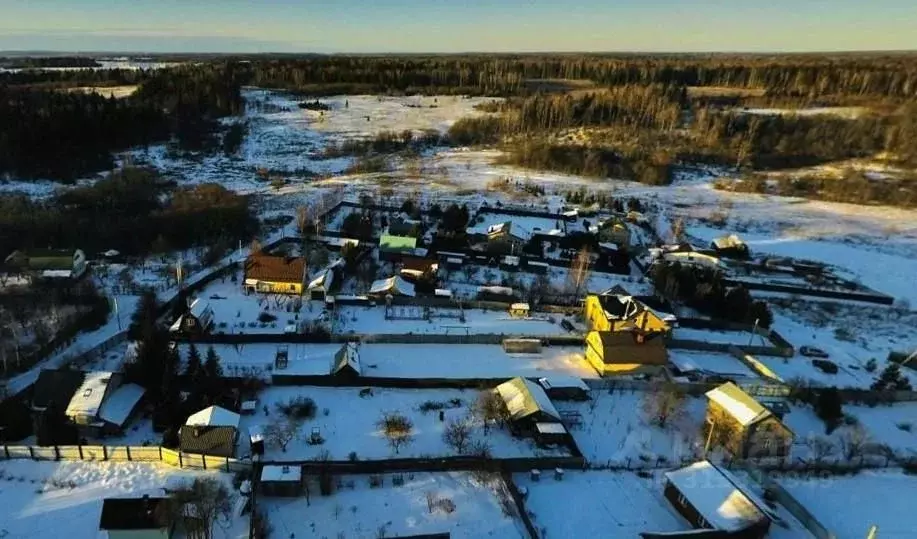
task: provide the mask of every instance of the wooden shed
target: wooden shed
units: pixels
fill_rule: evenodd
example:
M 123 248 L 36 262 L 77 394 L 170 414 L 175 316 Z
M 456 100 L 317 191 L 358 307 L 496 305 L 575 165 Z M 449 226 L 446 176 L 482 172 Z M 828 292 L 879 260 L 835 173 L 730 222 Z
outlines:
M 291 497 L 299 496 L 302 492 L 303 484 L 303 477 L 301 467 L 292 465 L 267 465 L 262 468 L 260 479 L 260 485 L 261 493 L 266 496 Z

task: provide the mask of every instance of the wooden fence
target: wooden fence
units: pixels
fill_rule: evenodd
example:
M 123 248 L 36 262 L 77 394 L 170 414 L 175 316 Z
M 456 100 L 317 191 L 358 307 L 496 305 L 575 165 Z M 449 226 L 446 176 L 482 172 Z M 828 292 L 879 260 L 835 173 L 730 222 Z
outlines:
M 251 463 L 231 458 L 201 455 L 182 452 L 158 446 L 116 446 L 94 445 L 62 446 L 34 446 L 2 445 L 0 451 L 0 459 L 23 459 L 53 461 L 142 462 L 161 462 L 174 467 L 207 470 L 220 470 L 228 472 L 250 469 Z

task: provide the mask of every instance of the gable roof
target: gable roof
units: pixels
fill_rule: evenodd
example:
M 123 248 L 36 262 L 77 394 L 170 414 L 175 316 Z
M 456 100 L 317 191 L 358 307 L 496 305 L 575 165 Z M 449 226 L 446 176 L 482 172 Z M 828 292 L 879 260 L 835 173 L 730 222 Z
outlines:
M 240 415 L 218 406 L 211 406 L 189 416 L 185 424 L 187 426 L 231 427 L 235 429 L 239 427 Z
M 394 235 L 387 230 L 380 238 L 379 243 L 380 250 L 393 252 L 413 252 L 417 245 L 417 239 L 413 237 Z
M 98 414 L 99 418 L 107 422 L 118 426 L 123 427 L 131 413 L 137 405 L 145 393 L 145 389 L 137 384 L 130 383 L 119 387 L 103 402 Z
M 302 283 L 305 264 L 303 257 L 293 257 L 273 256 L 262 254 L 256 254 L 248 257 L 244 265 L 244 278 L 266 281 L 292 283 Z
M 754 497 L 742 490 L 738 480 L 727 471 L 719 468 L 708 461 L 701 461 L 680 469 L 665 473 L 667 479 L 686 499 L 709 524 L 716 529 L 731 532 L 739 531 L 764 520 L 769 520 L 768 516 L 757 504 Z
M 386 294 L 390 293 L 394 295 L 399 295 L 413 297 L 415 293 L 414 285 L 406 281 L 399 276 L 394 276 L 389 278 L 375 281 L 371 284 L 369 294 Z
M 347 368 L 351 368 L 356 374 L 361 375 L 361 366 L 359 356 L 359 352 L 356 343 L 351 342 L 347 342 L 336 352 L 332 363 L 331 374 L 336 374 Z
M 169 499 L 157 497 L 145 497 L 141 498 L 105 498 L 103 502 L 99 525 L 99 530 L 144 530 L 165 529 L 169 527 Z
M 234 451 L 235 439 L 237 431 L 235 427 L 225 426 L 213 426 L 215 427 L 186 425 L 179 429 L 180 450 L 192 453 L 221 454 L 231 455 Z
M 32 406 L 38 409 L 46 408 L 53 402 L 60 406 L 62 411 L 70 401 L 76 391 L 83 383 L 84 373 L 80 371 L 65 369 L 42 369 L 33 389 Z
M 743 426 L 748 426 L 772 415 L 770 411 L 732 382 L 727 382 L 705 394 L 707 398 L 720 406 Z
M 86 373 L 82 383 L 77 389 L 73 395 L 67 407 L 65 414 L 69 416 L 84 415 L 93 417 L 98 416 L 100 410 L 107 391 L 113 379 L 118 376 L 111 372 L 100 371 L 94 372 Z
M 525 418 L 540 411 L 560 421 L 561 417 L 542 387 L 525 378 L 517 377 L 497 386 L 496 390 L 503 400 L 509 411 L 511 419 L 516 420 Z

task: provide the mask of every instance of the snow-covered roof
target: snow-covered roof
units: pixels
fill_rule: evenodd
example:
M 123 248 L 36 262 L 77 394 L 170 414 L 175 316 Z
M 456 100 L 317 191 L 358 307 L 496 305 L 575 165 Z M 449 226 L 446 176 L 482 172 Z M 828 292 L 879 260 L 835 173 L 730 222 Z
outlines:
M 530 305 L 527 303 L 514 303 L 510 305 L 510 310 L 522 310 L 526 311 L 530 310 Z
M 580 389 L 584 391 L 589 391 L 589 386 L 584 383 L 582 379 L 574 376 L 556 375 L 552 375 L 552 376 L 540 378 L 538 381 L 540 385 L 546 389 L 557 388 L 573 388 Z
M 414 285 L 397 276 L 375 281 L 371 285 L 369 293 L 374 294 L 392 293 L 394 295 L 400 295 L 412 297 L 415 295 Z
M 507 255 L 502 258 L 502 263 L 506 265 L 513 266 L 518 266 L 520 263 L 520 258 L 517 256 L 511 256 Z
M 300 466 L 289 465 L 267 465 L 262 468 L 261 481 L 282 481 L 297 482 L 301 481 L 302 475 L 302 470 Z
M 732 382 L 728 382 L 706 393 L 706 397 L 720 406 L 743 426 L 748 426 L 772 414 L 771 412 Z
M 265 429 L 260 425 L 250 425 L 248 428 L 249 438 L 251 443 L 255 443 L 264 441 L 265 437 L 263 430 Z
M 542 387 L 525 378 L 518 377 L 497 386 L 496 390 L 506 405 L 512 420 L 522 419 L 540 411 L 560 421 L 561 417 Z
M 554 422 L 538 422 L 535 426 L 537 432 L 541 434 L 565 434 L 567 431 L 563 424 Z
M 480 292 L 502 295 L 511 296 L 515 294 L 512 288 L 501 286 L 482 286 L 477 290 Z
M 332 363 L 331 374 L 336 374 L 345 367 L 350 367 L 358 376 L 362 372 L 357 344 L 352 342 L 348 342 L 343 345 L 339 351 L 335 353 Z
M 618 246 L 614 243 L 608 242 L 601 242 L 603 243 L 599 243 L 599 247 L 606 250 L 613 251 L 617 251 L 619 250 Z
M 45 278 L 70 278 L 73 274 L 72 270 L 52 270 L 43 270 L 40 275 Z
M 85 374 L 83 382 L 74 394 L 69 403 L 65 414 L 69 417 L 80 415 L 89 416 L 97 416 L 102 405 L 104 396 L 113 375 L 111 372 L 90 372 Z
M 712 241 L 713 245 L 718 249 L 722 249 L 735 248 L 744 245 L 744 242 L 740 239 L 738 235 L 734 234 L 730 234 L 730 235 L 722 237 L 717 238 Z
M 709 524 L 716 529 L 731 532 L 743 529 L 768 517 L 739 487 L 735 478 L 707 461 L 701 461 L 681 469 L 665 473 L 666 477 Z
M 109 423 L 120 426 L 124 426 L 129 416 L 145 393 L 145 389 L 137 384 L 130 383 L 119 387 L 103 402 L 98 415 L 103 420 Z
M 463 258 L 452 257 L 448 257 L 447 259 L 446 257 L 446 262 L 452 264 L 462 264 L 463 262 Z
M 240 420 L 240 416 L 238 414 L 217 406 L 211 406 L 207 408 L 189 416 L 185 424 L 188 426 L 226 426 L 238 428 Z
M 450 299 L 453 295 L 452 291 L 448 289 L 435 289 L 434 291 L 434 295 L 440 297 L 450 297 Z
M 321 271 L 310 281 L 307 288 L 310 290 L 317 289 L 321 289 L 328 291 L 332 286 L 334 279 L 334 272 L 329 268 Z

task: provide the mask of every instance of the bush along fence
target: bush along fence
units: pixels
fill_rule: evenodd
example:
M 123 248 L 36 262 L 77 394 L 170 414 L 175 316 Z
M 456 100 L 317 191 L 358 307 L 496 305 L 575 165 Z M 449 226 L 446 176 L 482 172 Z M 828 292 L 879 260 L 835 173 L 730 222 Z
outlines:
M 231 458 L 211 456 L 187 453 L 158 446 L 116 446 L 94 445 L 62 446 L 22 446 L 2 445 L 0 449 L 0 458 L 9 460 L 14 459 L 25 459 L 45 461 L 145 462 L 161 462 L 174 467 L 207 470 L 217 470 L 229 472 L 250 469 L 251 463 Z

